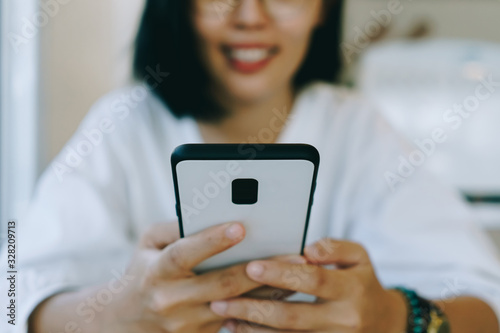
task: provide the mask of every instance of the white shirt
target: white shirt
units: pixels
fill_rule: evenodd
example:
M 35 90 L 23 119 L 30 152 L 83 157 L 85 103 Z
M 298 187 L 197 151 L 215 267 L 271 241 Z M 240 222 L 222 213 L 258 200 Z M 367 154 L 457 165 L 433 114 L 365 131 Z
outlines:
M 500 316 L 500 263 L 488 238 L 478 229 L 458 194 L 438 182 L 421 167 L 392 191 L 384 176 L 387 171 L 396 172 L 400 155 L 407 156 L 412 149 L 363 98 L 351 92 L 326 84 L 317 83 L 304 89 L 298 97 L 278 142 L 312 144 L 320 151 L 321 161 L 307 239 L 308 245 L 324 237 L 353 240 L 360 243 L 368 250 L 381 283 L 386 287 L 403 286 L 414 289 L 427 298 L 451 298 L 462 295 L 471 295 L 484 299 Z M 110 94 L 99 101 L 90 112 L 66 147 L 41 177 L 27 218 L 19 223 L 20 318 L 18 324 L 23 329 L 23 322 L 41 300 L 61 290 L 106 282 L 116 282 L 116 276 L 123 272 L 140 235 L 153 223 L 176 220 L 175 202 L 169 154 L 180 144 L 202 142 L 196 122 L 190 118 L 176 119 L 164 105 L 142 86 L 133 86 Z M 283 121 L 283 108 L 275 111 L 277 121 Z M 105 292 L 99 297 L 105 302 Z M 79 325 L 86 325 L 83 317 Z

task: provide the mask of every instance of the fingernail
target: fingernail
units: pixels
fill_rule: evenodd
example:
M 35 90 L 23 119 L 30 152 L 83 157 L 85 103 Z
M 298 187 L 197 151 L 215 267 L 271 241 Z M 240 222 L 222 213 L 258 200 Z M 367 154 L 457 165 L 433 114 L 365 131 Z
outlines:
M 264 267 L 262 264 L 256 263 L 250 263 L 247 268 L 247 270 L 248 274 L 253 275 L 251 276 L 257 277 L 262 275 L 264 271 Z
M 241 238 L 241 237 L 243 234 L 243 229 L 241 225 L 237 224 L 234 224 L 232 225 L 226 229 L 226 236 L 230 239 L 237 240 L 235 239 Z
M 211 302 L 211 307 L 212 311 L 219 315 L 224 315 L 228 306 L 227 302 L 223 301 L 213 301 L 215 302 Z

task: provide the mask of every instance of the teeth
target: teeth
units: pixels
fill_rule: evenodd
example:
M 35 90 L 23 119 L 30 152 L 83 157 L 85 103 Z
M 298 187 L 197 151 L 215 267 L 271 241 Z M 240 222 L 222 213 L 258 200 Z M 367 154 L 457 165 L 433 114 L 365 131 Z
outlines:
M 269 49 L 257 48 L 253 48 L 255 49 L 235 49 L 231 50 L 230 54 L 231 58 L 235 59 L 239 61 L 249 63 L 253 63 L 261 61 L 268 57 L 270 53 Z

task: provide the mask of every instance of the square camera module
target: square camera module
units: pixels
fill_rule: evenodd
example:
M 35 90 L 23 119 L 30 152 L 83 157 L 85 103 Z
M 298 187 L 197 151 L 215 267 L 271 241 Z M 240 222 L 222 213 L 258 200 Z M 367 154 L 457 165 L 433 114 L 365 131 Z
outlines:
M 236 179 L 232 181 L 232 203 L 239 205 L 251 205 L 256 203 L 258 199 L 258 181 L 254 179 Z

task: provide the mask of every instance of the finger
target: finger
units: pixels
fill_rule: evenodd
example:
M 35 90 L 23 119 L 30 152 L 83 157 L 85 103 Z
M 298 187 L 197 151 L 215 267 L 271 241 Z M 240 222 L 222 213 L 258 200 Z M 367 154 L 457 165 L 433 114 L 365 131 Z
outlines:
M 233 319 L 228 321 L 228 322 L 223 326 L 233 333 L 268 333 L 285 332 L 285 331 L 277 329 L 267 327 L 253 323 L 248 322 L 240 320 Z M 306 332 L 304 331 L 293 331 L 294 333 L 301 332 Z
M 219 322 L 221 325 L 223 322 L 220 317 L 212 312 L 209 303 L 204 303 L 193 306 L 193 304 L 177 305 L 179 304 L 174 305 L 168 312 L 168 318 L 195 318 L 197 319 L 191 322 L 194 324 L 198 324 Z
M 349 293 L 350 287 L 353 282 L 348 271 L 338 270 L 330 270 L 317 265 L 303 264 L 292 264 L 274 261 L 253 261 L 247 265 L 246 272 L 251 279 L 264 285 L 268 285 L 279 288 L 305 293 L 327 299 L 334 300 L 346 297 Z
M 160 276 L 171 276 L 179 275 L 191 270 L 200 263 L 209 258 L 237 244 L 244 238 L 245 230 L 241 223 L 225 223 L 225 224 L 214 226 L 188 237 L 180 239 L 165 248 L 154 266 L 153 271 Z
M 353 242 L 333 240 L 334 239 L 323 239 L 305 248 L 304 253 L 308 261 L 315 264 L 327 265 L 328 264 L 334 264 L 340 267 L 348 267 L 365 264 L 369 264 L 370 260 L 367 251 L 359 244 Z
M 279 332 L 302 333 L 314 332 L 310 330 L 285 330 L 270 328 L 263 326 L 255 324 L 242 321 L 237 321 L 235 320 L 230 322 L 225 326 L 230 332 L 235 333 L 275 333 Z M 314 331 L 316 333 L 353 333 L 357 331 L 353 328 L 334 326 L 334 327 L 330 327 L 326 330 L 322 331 Z
M 319 330 L 326 327 L 324 318 L 325 314 L 322 310 L 322 305 L 313 303 L 298 303 L 248 299 L 242 298 L 237 298 L 230 300 L 212 302 L 210 306 L 213 312 L 224 318 L 232 318 L 242 320 L 276 329 L 287 330 Z
M 170 223 L 160 223 L 152 225 L 144 234 L 139 242 L 139 246 L 143 248 L 154 249 L 163 249 L 168 245 L 174 242 L 180 238 L 179 231 L 178 222 L 172 222 Z
M 208 304 L 205 304 L 196 306 L 177 305 L 168 307 L 155 312 L 161 316 L 156 318 L 161 325 L 165 332 L 198 332 L 199 327 L 214 323 L 218 323 L 221 327 L 224 319 L 212 312 Z
M 242 296 L 250 298 L 262 299 L 282 300 L 296 293 L 291 290 L 286 290 L 274 287 L 266 286 L 262 286 L 262 287 L 252 290 Z M 303 256 L 295 255 L 284 255 L 280 256 L 273 257 L 269 260 L 274 260 L 284 262 L 300 264 L 303 264 L 307 262 Z
M 246 273 L 246 264 L 240 264 L 225 269 L 213 271 L 200 275 L 196 275 L 182 281 L 176 291 L 183 302 L 205 303 L 216 300 L 221 300 L 236 297 L 263 285 L 250 279 Z

